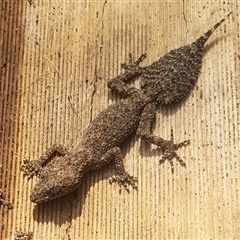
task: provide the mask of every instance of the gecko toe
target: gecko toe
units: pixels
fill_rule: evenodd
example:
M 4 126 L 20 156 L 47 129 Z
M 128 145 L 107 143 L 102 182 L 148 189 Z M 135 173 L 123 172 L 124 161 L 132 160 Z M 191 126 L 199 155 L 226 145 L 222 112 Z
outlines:
M 173 174 L 174 172 L 174 168 L 173 161 L 174 157 L 181 165 L 181 166 L 186 167 L 186 163 L 179 157 L 175 151 L 170 151 L 172 152 L 165 152 L 162 157 L 159 161 L 160 164 L 163 164 L 166 160 L 170 163 L 171 167 L 171 170 Z
M 129 55 L 129 63 L 122 63 L 121 66 L 126 70 L 132 70 L 139 69 L 139 71 L 143 69 L 137 65 L 141 64 L 139 63 L 142 62 L 146 57 L 146 53 L 141 55 L 136 61 L 133 61 L 131 52 Z
M 28 178 L 34 177 L 32 176 L 37 175 L 41 168 L 41 166 L 39 165 L 37 160 L 30 161 L 30 160 L 25 159 L 24 158 L 23 163 L 20 167 L 20 170 L 23 171 L 24 175 L 29 177 Z
M 173 144 L 175 149 L 177 150 L 178 149 L 184 146 L 186 146 L 190 144 L 190 140 L 186 140 L 182 142 L 177 144 Z
M 128 174 L 127 174 L 123 176 L 117 175 L 110 178 L 109 179 L 110 184 L 114 183 L 112 182 L 117 182 L 119 186 L 119 190 L 121 193 L 121 187 L 123 186 L 127 192 L 129 192 L 129 188 L 128 188 L 130 184 L 134 189 L 137 189 L 137 187 L 135 183 L 136 181 L 136 179 L 132 176 Z
M 140 61 L 141 62 L 146 58 L 147 54 L 145 53 L 141 55 L 135 62 L 136 65 L 139 65 Z

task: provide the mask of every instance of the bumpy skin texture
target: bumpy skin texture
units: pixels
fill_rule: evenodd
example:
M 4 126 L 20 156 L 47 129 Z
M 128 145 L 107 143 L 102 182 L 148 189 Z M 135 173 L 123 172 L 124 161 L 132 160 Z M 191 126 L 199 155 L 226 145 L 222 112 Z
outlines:
M 198 79 L 202 64 L 203 49 L 205 43 L 211 35 L 216 29 L 231 13 L 229 13 L 225 18 L 221 20 L 210 30 L 191 44 L 187 45 L 171 51 L 155 62 L 148 66 L 143 69 L 143 73 L 140 82 L 141 88 L 144 92 L 146 94 L 158 95 L 156 101 L 163 104 L 168 104 L 179 101 L 191 91 L 195 84 Z
M 30 198 L 33 202 L 38 203 L 47 201 L 67 194 L 75 190 L 80 184 L 83 176 L 87 171 L 99 169 L 104 165 L 111 161 L 115 161 L 116 171 L 116 175 L 110 178 L 110 182 L 116 181 L 120 186 L 123 185 L 127 190 L 129 185 L 136 187 L 133 177 L 125 171 L 120 146 L 132 133 L 136 131 L 140 138 L 158 146 L 163 149 L 163 155 L 160 162 L 169 161 L 173 169 L 173 158 L 179 161 L 181 165 L 186 166 L 180 157 L 176 154 L 176 150 L 181 147 L 189 144 L 189 140 L 178 144 L 173 144 L 173 137 L 168 141 L 150 133 L 150 128 L 156 112 L 156 103 L 167 104 L 181 100 L 187 94 L 191 91 L 198 77 L 201 68 L 203 48 L 206 41 L 213 32 L 229 15 L 223 19 L 205 34 L 192 44 L 171 51 L 163 57 L 149 66 L 143 68 L 139 67 L 139 63 L 147 56 L 143 54 L 137 61 L 133 62 L 130 55 L 130 60 L 129 64 L 122 64 L 126 72 L 108 82 L 108 87 L 126 98 L 110 106 L 98 115 L 92 122 L 83 135 L 82 141 L 73 151 L 69 152 L 64 146 L 55 144 L 44 153 L 38 160 L 32 161 L 25 160 L 21 168 L 24 172 L 30 176 L 37 174 L 39 179 L 32 191 Z M 141 89 L 137 89 L 126 84 L 127 81 L 141 74 Z M 56 150 L 63 156 L 56 157 L 46 164 Z

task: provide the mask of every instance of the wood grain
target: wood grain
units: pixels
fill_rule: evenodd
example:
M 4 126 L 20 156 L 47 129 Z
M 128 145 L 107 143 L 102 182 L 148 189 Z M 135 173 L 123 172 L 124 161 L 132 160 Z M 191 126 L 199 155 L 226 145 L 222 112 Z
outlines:
M 55 1 L 35 0 L 35 8 L 26 1 L 3 2 L 0 7 L 1 17 L 0 40 L 1 46 L 1 81 L 0 85 L 1 99 L 1 130 L 0 187 L 8 200 L 14 204 L 13 211 L 0 206 L 1 239 L 13 239 L 15 231 L 33 232 L 33 239 L 239 239 L 240 233 L 240 151 L 240 132 L 239 35 L 239 6 L 238 1 L 97 1 Z M 127 61 L 130 51 L 136 59 L 142 53 L 147 52 L 147 58 L 142 65 L 148 65 L 170 50 L 192 42 L 209 29 L 230 11 L 234 14 L 222 24 L 207 41 L 202 70 L 197 84 L 190 96 L 179 105 L 168 108 L 159 105 L 153 132 L 167 140 L 173 127 L 175 142 L 191 139 L 191 145 L 177 151 L 187 164 L 186 169 L 174 162 L 175 173 L 171 174 L 171 166 L 167 163 L 159 165 L 161 151 L 134 136 L 122 146 L 125 157 L 124 161 L 127 171 L 138 178 L 138 191 L 132 190 L 119 193 L 117 185 L 108 183 L 108 178 L 114 174 L 114 165 L 110 164 L 99 170 L 86 174 L 82 184 L 75 193 L 38 206 L 30 202 L 29 195 L 37 179 L 27 180 L 19 170 L 23 158 L 36 159 L 48 147 L 56 142 L 64 144 L 71 148 L 75 147 L 80 140 L 84 130 L 95 116 L 113 102 L 118 101 L 119 96 L 107 89 L 106 81 L 121 72 L 121 62 Z M 130 84 L 138 86 L 137 81 Z

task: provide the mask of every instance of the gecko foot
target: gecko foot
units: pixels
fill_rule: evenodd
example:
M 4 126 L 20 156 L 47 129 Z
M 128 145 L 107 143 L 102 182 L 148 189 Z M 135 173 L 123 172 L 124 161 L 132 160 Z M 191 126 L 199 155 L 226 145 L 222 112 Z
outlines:
M 136 71 L 136 69 L 140 71 L 143 69 L 137 65 L 141 64 L 139 63 L 142 62 L 146 57 L 146 53 L 141 55 L 136 61 L 133 61 L 131 52 L 129 55 L 129 62 L 128 64 L 124 63 L 122 63 L 122 67 L 126 70 L 132 71 L 132 70 Z
M 136 181 L 136 179 L 132 176 L 127 173 L 123 176 L 117 175 L 110 178 L 109 179 L 110 184 L 114 183 L 112 182 L 117 182 L 119 186 L 119 191 L 121 191 L 121 186 L 125 186 L 124 187 L 128 193 L 129 191 L 128 185 L 130 185 L 134 188 L 137 189 L 137 187 L 135 183 Z
M 2 190 L 0 188 L 0 205 L 3 205 L 8 207 L 8 209 L 13 209 L 13 204 L 5 200 L 3 194 Z
M 24 172 L 24 175 L 27 175 L 29 179 L 35 175 L 39 175 L 38 174 L 40 171 L 46 164 L 55 152 L 56 152 L 64 156 L 68 154 L 69 154 L 68 148 L 60 144 L 53 144 L 52 146 L 45 151 L 39 159 L 30 161 L 30 160 L 25 159 L 24 158 L 23 163 L 20 167 L 20 170 Z
M 20 167 L 20 170 L 23 171 L 25 176 L 28 176 L 28 178 L 34 177 L 33 176 L 38 174 L 38 173 L 42 168 L 41 163 L 40 165 L 38 160 L 29 160 L 25 159 L 24 158 L 23 163 Z
M 167 144 L 165 145 L 164 149 L 164 153 L 162 157 L 159 162 L 160 162 L 160 164 L 164 163 L 167 159 L 171 165 L 172 173 L 174 173 L 173 160 L 174 157 L 183 167 L 186 167 L 186 165 L 184 161 L 177 155 L 176 150 L 183 146 L 188 146 L 186 145 L 190 144 L 190 140 L 186 140 L 180 143 L 176 144 L 174 144 L 172 140 Z

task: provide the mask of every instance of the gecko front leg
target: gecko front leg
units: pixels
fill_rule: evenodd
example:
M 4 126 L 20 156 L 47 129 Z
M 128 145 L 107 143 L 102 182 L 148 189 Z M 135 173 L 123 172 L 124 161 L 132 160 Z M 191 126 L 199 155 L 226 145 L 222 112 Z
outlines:
M 113 160 L 114 160 L 115 164 L 116 171 L 116 175 L 108 179 L 110 183 L 115 182 L 117 182 L 119 186 L 119 189 L 121 189 L 121 186 L 125 186 L 124 187 L 128 192 L 128 185 L 130 185 L 134 188 L 137 188 L 136 184 L 135 186 L 135 181 L 134 177 L 127 173 L 124 167 L 123 162 L 123 158 L 121 150 L 119 147 L 114 147 L 109 150 L 102 156 L 100 161 L 98 161 L 102 164 L 97 165 L 96 168 L 99 168 L 109 162 Z
M 40 158 L 36 160 L 30 160 L 24 159 L 23 161 L 23 165 L 21 165 L 20 170 L 24 172 L 25 175 L 28 175 L 28 178 L 30 178 L 35 175 L 37 175 L 44 165 L 52 156 L 55 152 L 57 152 L 63 156 L 69 153 L 68 149 L 64 146 L 60 144 L 54 144 L 44 152 Z
M 144 140 L 160 147 L 163 149 L 163 155 L 160 161 L 160 163 L 162 163 L 166 161 L 164 160 L 168 160 L 171 166 L 172 172 L 174 172 L 173 162 L 173 158 L 177 158 L 176 159 L 181 165 L 185 167 L 186 165 L 182 159 L 178 156 L 176 152 L 180 147 L 188 145 L 191 142 L 188 140 L 186 140 L 180 143 L 176 144 L 173 143 L 173 134 L 171 129 L 171 140 L 165 140 L 159 137 L 154 135 L 150 133 L 151 124 L 155 116 L 156 110 L 156 104 L 154 103 L 150 103 L 145 107 L 140 120 L 139 126 L 137 130 L 137 134 L 141 137 L 140 138 Z

